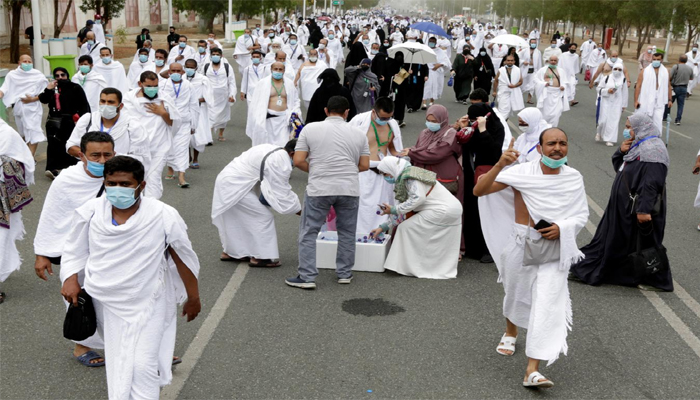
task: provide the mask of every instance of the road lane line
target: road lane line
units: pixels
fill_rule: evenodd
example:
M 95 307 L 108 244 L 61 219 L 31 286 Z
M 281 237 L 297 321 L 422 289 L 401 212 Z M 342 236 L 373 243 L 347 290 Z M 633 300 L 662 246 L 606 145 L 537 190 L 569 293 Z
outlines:
M 669 128 L 670 132 L 676 133 L 677 134 L 685 138 L 692 140 L 693 138 L 684 134 Z M 623 111 L 631 115 L 635 113 L 625 110 Z M 664 130 L 666 129 L 661 129 Z M 662 134 L 663 136 L 663 131 Z
M 219 324 L 224 316 L 250 268 L 246 263 L 240 263 L 231 277 L 228 283 L 219 296 L 207 317 L 182 357 L 182 363 L 174 370 L 171 384 L 163 388 L 160 394 L 162 399 L 176 399 L 212 337 Z
M 700 358 L 700 339 L 692 333 L 690 329 L 664 301 L 657 293 L 641 290 L 639 291 L 651 302 L 654 307 L 694 352 Z M 678 282 L 674 280 L 674 294 L 700 319 L 700 305 Z M 603 217 L 603 210 L 591 197 L 587 195 L 588 202 L 589 206 L 599 217 Z M 596 228 L 589 220 L 585 227 L 594 236 Z

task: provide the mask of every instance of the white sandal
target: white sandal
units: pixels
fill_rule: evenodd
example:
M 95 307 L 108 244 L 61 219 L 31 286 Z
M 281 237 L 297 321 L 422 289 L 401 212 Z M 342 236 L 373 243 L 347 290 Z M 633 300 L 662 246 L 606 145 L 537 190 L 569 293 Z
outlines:
M 549 388 L 553 387 L 554 383 L 550 380 L 543 376 L 539 371 L 535 371 L 529 375 L 527 381 L 524 381 L 523 384 L 524 387 Z
M 514 355 L 515 351 L 515 346 L 517 339 L 517 337 L 506 336 L 508 334 L 504 334 L 497 348 L 497 353 L 504 356 L 510 356 Z M 500 351 L 500 350 L 511 351 L 511 354 L 507 354 Z

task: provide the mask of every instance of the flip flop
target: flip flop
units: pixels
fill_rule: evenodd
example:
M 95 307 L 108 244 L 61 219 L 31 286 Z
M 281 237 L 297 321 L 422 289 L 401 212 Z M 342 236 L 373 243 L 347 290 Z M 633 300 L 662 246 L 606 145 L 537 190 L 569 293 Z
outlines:
M 172 364 L 173 366 L 178 364 L 182 363 L 182 359 L 179 357 L 174 356 L 173 359 Z
M 224 137 L 219 137 L 218 140 L 219 141 L 221 142 L 226 141 L 226 138 Z
M 272 260 L 268 259 L 258 259 L 256 263 L 250 262 L 247 264 L 251 267 L 255 267 L 272 268 L 281 266 L 282 265 L 278 262 L 280 261 L 273 262 Z
M 181 188 L 189 188 L 190 186 L 190 184 L 186 182 L 185 183 L 181 183 L 183 184 L 178 183 L 178 187 Z
M 241 262 L 250 261 L 250 259 L 249 257 L 239 258 L 235 258 L 228 256 L 230 257 L 220 257 L 220 261 L 227 262 Z
M 175 175 L 166 175 L 164 179 L 167 180 L 171 180 L 175 179 Z
M 545 377 L 539 372 L 535 371 L 528 376 L 527 380 L 523 382 L 523 387 L 540 388 L 550 388 L 554 386 L 553 382 Z
M 190 167 L 190 168 L 195 169 L 199 169 L 200 167 L 198 163 L 192 163 Z
M 2 304 L 6 298 L 7 297 L 5 293 L 4 292 L 0 292 L 0 304 Z
M 104 357 L 100 355 L 94 351 L 91 350 L 78 357 L 75 357 L 78 362 L 87 367 L 100 367 L 105 366 Z M 102 362 L 94 363 L 90 363 L 90 361 L 100 358 L 104 360 Z

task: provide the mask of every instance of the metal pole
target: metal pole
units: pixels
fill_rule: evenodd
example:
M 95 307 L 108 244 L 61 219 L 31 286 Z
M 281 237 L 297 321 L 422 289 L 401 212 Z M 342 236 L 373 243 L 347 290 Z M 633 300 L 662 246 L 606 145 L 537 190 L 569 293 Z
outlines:
M 539 27 L 539 33 L 540 37 L 541 37 L 543 30 L 544 9 L 545 5 L 544 0 L 542 2 L 542 10 L 540 22 Z M 538 44 L 539 46 L 539 42 L 538 40 Z
M 232 34 L 232 0 L 228 0 L 228 16 L 225 33 L 225 38 L 226 42 L 230 43 L 233 41 Z
M 265 30 L 264 29 L 265 25 L 265 13 L 264 2 L 265 1 L 261 0 L 262 7 L 261 16 L 261 29 Z
M 172 0 L 168 0 L 168 24 L 169 26 L 173 26 L 173 11 Z
M 43 71 L 43 53 L 41 31 L 40 0 L 31 0 L 32 14 L 32 19 L 34 40 L 33 51 L 34 49 L 33 59 L 33 63 L 36 68 L 46 74 L 50 71 Z
M 303 0 L 303 20 L 306 20 L 306 0 Z
M 328 13 L 327 12 L 327 0 L 324 0 L 324 12 Z
M 675 9 L 674 7 L 672 17 L 667 35 L 667 38 L 664 51 L 664 55 L 663 60 L 664 62 L 668 62 L 668 57 L 670 46 L 671 37 L 673 28 L 673 16 L 675 16 Z

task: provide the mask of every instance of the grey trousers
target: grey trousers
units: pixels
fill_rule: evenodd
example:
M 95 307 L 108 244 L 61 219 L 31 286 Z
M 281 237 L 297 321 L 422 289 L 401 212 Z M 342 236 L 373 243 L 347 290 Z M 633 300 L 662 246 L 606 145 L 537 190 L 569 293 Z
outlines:
M 308 282 L 314 281 L 319 272 L 316 266 L 316 239 L 321 228 L 332 205 L 334 207 L 337 217 L 336 221 L 338 236 L 338 243 L 336 261 L 336 271 L 338 278 L 347 278 L 351 276 L 355 260 L 355 247 L 357 219 L 359 204 L 359 197 L 345 196 L 309 196 L 305 194 L 304 205 L 299 228 L 298 247 L 298 254 L 299 262 L 298 273 L 301 279 Z

